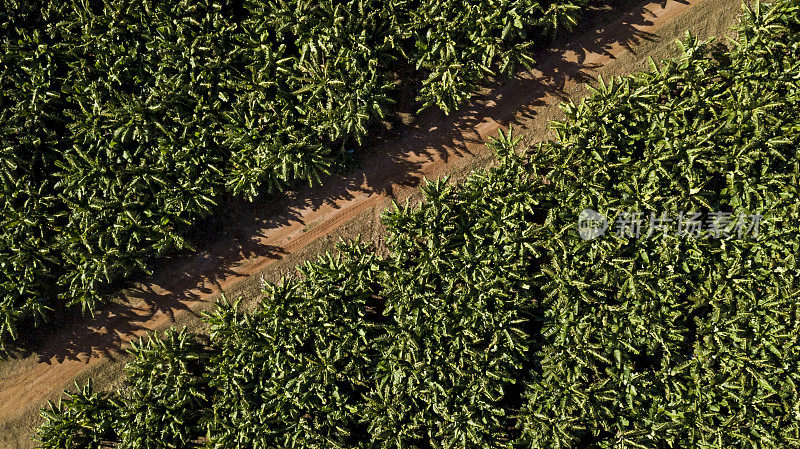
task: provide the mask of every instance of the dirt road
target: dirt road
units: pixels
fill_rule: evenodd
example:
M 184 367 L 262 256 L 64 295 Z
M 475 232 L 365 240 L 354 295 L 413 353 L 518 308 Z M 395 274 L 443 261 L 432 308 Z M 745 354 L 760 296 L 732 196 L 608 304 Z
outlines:
M 523 73 L 480 96 L 471 104 L 449 118 L 435 112 L 423 114 L 401 138 L 376 144 L 363 158 L 363 169 L 355 174 L 331 177 L 322 188 L 303 189 L 273 205 L 267 205 L 242 219 L 252 221 L 247 235 L 223 236 L 208 250 L 170 263 L 149 280 L 126 292 L 127 302 L 113 304 L 93 319 L 64 325 L 64 329 L 34 344 L 30 351 L 0 365 L 0 433 L 6 433 L 8 440 L 0 439 L 2 447 L 30 447 L 12 434 L 29 433 L 37 420 L 37 411 L 47 400 L 56 398 L 77 379 L 81 379 L 118 357 L 118 351 L 127 342 L 176 321 L 187 320 L 223 292 L 235 291 L 238 284 L 250 282 L 272 264 L 293 254 L 299 254 L 310 244 L 330 234 L 364 211 L 379 210 L 392 198 L 405 196 L 425 178 L 435 178 L 485 153 L 484 143 L 509 123 L 522 122 L 559 102 L 582 83 L 593 78 L 605 64 L 630 51 L 642 41 L 656 38 L 661 28 L 703 3 L 716 1 L 729 7 L 739 2 L 717 0 L 663 0 L 639 4 L 622 11 L 610 11 L 601 27 L 588 27 L 563 48 L 540 54 L 536 70 Z

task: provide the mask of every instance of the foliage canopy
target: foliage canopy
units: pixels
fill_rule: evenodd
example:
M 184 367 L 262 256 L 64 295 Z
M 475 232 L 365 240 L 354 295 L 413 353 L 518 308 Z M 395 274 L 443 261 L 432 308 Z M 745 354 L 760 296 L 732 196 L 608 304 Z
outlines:
M 503 133 L 493 144 L 501 158 L 498 167 L 477 172 L 459 186 L 438 180 L 424 187 L 425 201 L 418 206 L 399 206 L 385 215 L 390 253 L 381 258 L 362 244 L 343 245 L 340 256 L 326 256 L 301 268 L 297 278 L 266 287 L 261 308 L 244 314 L 224 302 L 205 317 L 212 329 L 207 337 L 174 331 L 135 346 L 126 389 L 99 393 L 86 386 L 44 412 L 46 421 L 39 433 L 44 448 L 99 447 L 102 441 L 122 447 L 487 448 L 641 448 L 645 447 L 780 448 L 800 446 L 800 332 L 798 251 L 800 244 L 800 115 L 800 3 L 794 0 L 747 8 L 730 51 L 687 37 L 680 42 L 684 54 L 647 73 L 600 83 L 583 103 L 566 105 L 567 119 L 556 126 L 559 138 L 516 154 L 517 140 Z M 675 213 L 682 210 L 745 212 L 764 216 L 757 238 L 688 238 L 667 233 L 630 238 L 612 233 L 594 240 L 581 240 L 575 227 L 579 211 L 591 207 L 612 218 L 625 209 Z
M 484 77 L 533 63 L 534 42 L 545 43 L 556 27 L 571 28 L 586 0 L 483 0 L 422 2 L 401 0 L 4 0 L 0 6 L 0 252 L 0 344 L 15 337 L 21 320 L 38 323 L 48 318 L 48 309 L 65 305 L 91 311 L 112 282 L 146 270 L 149 260 L 188 246 L 184 231 L 231 195 L 251 198 L 262 192 L 279 192 L 296 182 L 320 183 L 321 177 L 400 99 L 399 81 L 418 85 L 419 107 L 440 107 L 448 113 L 462 103 Z

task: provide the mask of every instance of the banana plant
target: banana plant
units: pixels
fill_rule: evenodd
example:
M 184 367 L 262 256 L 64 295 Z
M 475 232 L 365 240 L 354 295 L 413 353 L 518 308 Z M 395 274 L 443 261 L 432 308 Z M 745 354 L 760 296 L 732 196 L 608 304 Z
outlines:
M 209 330 L 204 336 L 174 330 L 134 344 L 126 384 L 112 391 L 96 392 L 87 384 L 46 410 L 38 436 L 42 447 L 331 448 L 640 448 L 644 447 L 781 448 L 800 445 L 800 422 L 797 412 L 800 365 L 798 237 L 800 233 L 800 125 L 796 50 L 800 49 L 799 2 L 787 0 L 771 6 L 757 5 L 745 10 L 736 41 L 724 50 L 690 36 L 681 39 L 681 55 L 634 76 L 599 81 L 592 94 L 580 103 L 565 105 L 565 120 L 555 125 L 557 139 L 524 148 L 511 131 L 491 142 L 499 161 L 456 184 L 445 178 L 425 184 L 419 204 L 397 204 L 382 216 L 387 232 L 384 251 L 354 241 L 301 266 L 279 283 L 265 283 L 259 305 L 249 310 L 223 300 L 202 317 Z M 706 218 L 720 212 L 759 214 L 764 218 L 758 236 L 710 235 L 689 238 L 669 232 L 631 235 L 615 231 L 615 219 L 630 210 L 675 214 L 693 209 Z M 590 207 L 611 221 L 606 235 L 585 241 L 576 229 L 579 213 Z M 320 15 L 338 10 L 326 4 Z M 92 208 L 89 200 L 75 206 Z

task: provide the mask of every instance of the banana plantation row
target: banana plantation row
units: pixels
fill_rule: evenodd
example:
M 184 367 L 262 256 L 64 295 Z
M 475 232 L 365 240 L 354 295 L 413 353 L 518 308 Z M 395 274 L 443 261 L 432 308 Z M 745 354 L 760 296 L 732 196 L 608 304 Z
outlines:
M 800 1 L 785 0 L 772 7 L 746 8 L 731 49 L 698 41 L 689 35 L 680 42 L 684 54 L 645 73 L 600 84 L 584 103 L 566 105 L 567 119 L 555 127 L 559 138 L 518 154 L 517 139 L 505 134 L 492 143 L 500 160 L 499 166 L 474 174 L 458 186 L 439 180 L 424 187 L 424 202 L 418 206 L 398 206 L 384 215 L 390 253 L 384 258 L 362 243 L 343 244 L 339 256 L 326 256 L 300 267 L 298 276 L 266 287 L 259 309 L 244 313 L 224 302 L 204 317 L 210 330 L 207 336 L 172 330 L 136 343 L 123 389 L 96 392 L 88 383 L 48 410 L 38 436 L 44 448 L 258 447 L 263 448 L 651 448 L 655 447 L 782 448 L 800 446 L 800 327 L 800 273 L 796 259 L 800 244 L 800 115 Z M 663 212 L 671 216 L 686 210 L 763 216 L 758 235 L 689 238 L 671 233 L 607 234 L 584 240 L 577 230 L 579 212 L 590 207 L 612 220 L 629 210 Z
M 147 271 L 147 261 L 171 251 L 187 247 L 186 230 L 231 194 L 250 199 L 261 192 L 278 192 L 295 182 L 316 183 L 400 99 L 399 83 L 414 85 L 419 108 L 438 107 L 448 113 L 468 98 L 480 79 L 534 63 L 530 56 L 559 30 L 572 28 L 586 0 L 447 0 L 434 2 L 397 0 L 3 0 L 0 15 L 0 203 L 0 344 L 14 337 L 20 321 L 40 323 L 54 306 L 94 309 L 105 288 L 115 280 Z

